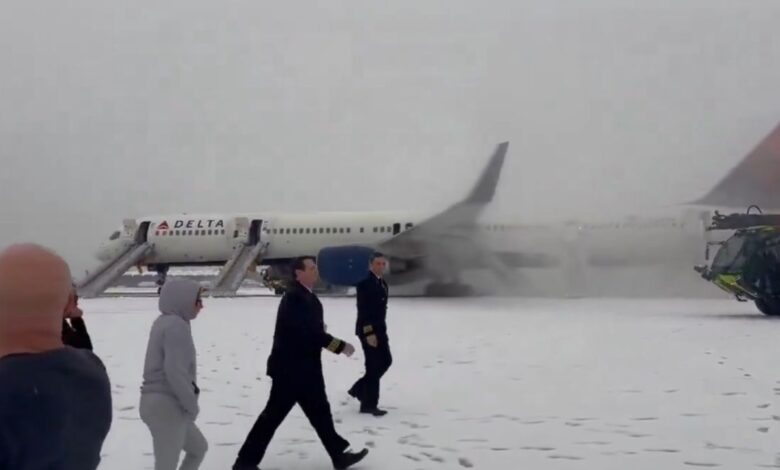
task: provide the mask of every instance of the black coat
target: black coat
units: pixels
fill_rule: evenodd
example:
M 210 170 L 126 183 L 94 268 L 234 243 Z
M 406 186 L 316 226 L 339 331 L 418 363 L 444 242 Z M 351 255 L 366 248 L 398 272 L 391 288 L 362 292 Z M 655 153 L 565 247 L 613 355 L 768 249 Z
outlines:
M 293 282 L 280 301 L 278 309 L 272 350 L 268 360 L 267 374 L 272 377 L 304 377 L 311 374 L 322 375 L 321 353 L 323 348 L 337 354 L 343 351 L 345 344 L 342 340 L 333 337 L 325 331 L 322 305 L 316 295 L 297 282 Z
M 357 285 L 357 312 L 356 334 L 361 337 L 368 336 L 372 334 L 383 336 L 387 336 L 386 316 L 389 290 L 387 284 L 384 280 L 376 277 L 373 273 L 369 272 L 368 276 Z
M 72 318 L 68 319 L 63 319 L 62 330 L 62 340 L 65 345 L 80 349 L 93 350 L 93 346 L 84 321 L 82 318 Z

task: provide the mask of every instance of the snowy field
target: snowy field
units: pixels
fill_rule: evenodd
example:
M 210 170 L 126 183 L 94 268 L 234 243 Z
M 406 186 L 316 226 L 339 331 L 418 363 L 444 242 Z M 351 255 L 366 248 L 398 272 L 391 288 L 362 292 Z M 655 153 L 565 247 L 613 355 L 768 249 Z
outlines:
M 349 359 L 323 352 L 328 391 L 338 429 L 356 448 L 371 447 L 370 455 L 356 469 L 561 469 L 780 468 L 780 399 L 780 368 L 776 354 L 780 340 L 780 323 L 757 313 L 751 305 L 727 300 L 586 300 L 478 299 L 439 300 L 391 298 L 389 318 L 394 364 L 384 381 L 381 404 L 391 412 L 382 418 L 361 415 L 345 391 L 362 372 L 362 353 Z M 192 325 L 199 354 L 199 381 L 202 389 L 200 425 L 211 445 L 203 470 L 229 470 L 241 443 L 267 398 L 271 380 L 264 375 L 278 299 L 268 298 L 206 299 L 206 309 Z M 114 423 L 104 448 L 103 470 L 152 469 L 151 438 L 138 416 L 139 390 L 147 333 L 157 311 L 155 298 L 106 298 L 82 301 L 96 350 L 108 367 L 114 394 Z M 279 430 L 263 463 L 262 469 L 330 469 L 330 461 L 298 407 Z M 324 298 L 325 313 L 330 333 L 353 341 L 354 298 Z

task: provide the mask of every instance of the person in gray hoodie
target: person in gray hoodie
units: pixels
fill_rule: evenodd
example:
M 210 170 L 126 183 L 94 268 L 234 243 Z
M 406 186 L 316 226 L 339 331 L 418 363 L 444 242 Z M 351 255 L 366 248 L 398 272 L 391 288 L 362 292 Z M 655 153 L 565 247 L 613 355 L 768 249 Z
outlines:
M 198 400 L 199 390 L 196 382 L 196 352 L 192 336 L 190 322 L 195 319 L 203 307 L 201 296 L 202 289 L 197 282 L 181 279 L 169 279 L 162 288 L 159 300 L 160 315 L 152 325 L 146 354 L 141 392 L 140 411 L 141 418 L 151 431 L 155 458 L 155 470 L 175 470 L 182 450 L 186 453 L 179 470 L 197 470 L 204 459 L 208 446 L 207 441 L 195 423 L 199 410 Z

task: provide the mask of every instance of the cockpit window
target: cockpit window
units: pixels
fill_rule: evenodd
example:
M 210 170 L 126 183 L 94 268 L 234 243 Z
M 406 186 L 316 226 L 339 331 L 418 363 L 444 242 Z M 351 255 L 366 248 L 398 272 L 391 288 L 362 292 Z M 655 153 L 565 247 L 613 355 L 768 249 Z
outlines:
M 109 238 L 109 240 L 115 240 L 119 238 L 121 234 L 120 231 L 114 231 Z

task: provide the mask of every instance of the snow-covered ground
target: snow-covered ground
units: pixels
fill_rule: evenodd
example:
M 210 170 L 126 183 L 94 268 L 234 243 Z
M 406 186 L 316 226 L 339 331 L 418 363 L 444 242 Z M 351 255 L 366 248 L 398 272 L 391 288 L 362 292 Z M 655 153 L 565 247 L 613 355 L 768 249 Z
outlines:
M 596 300 L 472 299 L 440 300 L 391 298 L 389 317 L 394 363 L 383 383 L 382 405 L 391 412 L 381 419 L 358 414 L 358 406 L 345 392 L 363 370 L 361 353 L 350 359 L 323 352 L 328 392 L 339 431 L 357 448 L 368 446 L 371 452 L 359 469 L 652 469 L 714 467 L 733 469 L 779 468 L 780 370 L 777 357 L 780 323 L 757 313 L 752 305 L 726 300 Z M 227 470 L 267 397 L 271 380 L 264 375 L 278 298 L 206 299 L 206 309 L 192 325 L 199 353 L 199 380 L 202 390 L 200 424 L 211 445 L 203 470 Z M 111 470 L 152 468 L 151 439 L 138 414 L 139 385 L 148 330 L 156 314 L 156 298 L 106 298 L 82 301 L 97 353 L 104 359 L 112 379 L 115 415 L 101 468 Z M 304 416 L 297 407 L 278 431 L 263 463 L 262 469 L 329 469 L 331 464 Z M 354 298 L 324 298 L 326 318 L 331 333 L 353 340 Z

